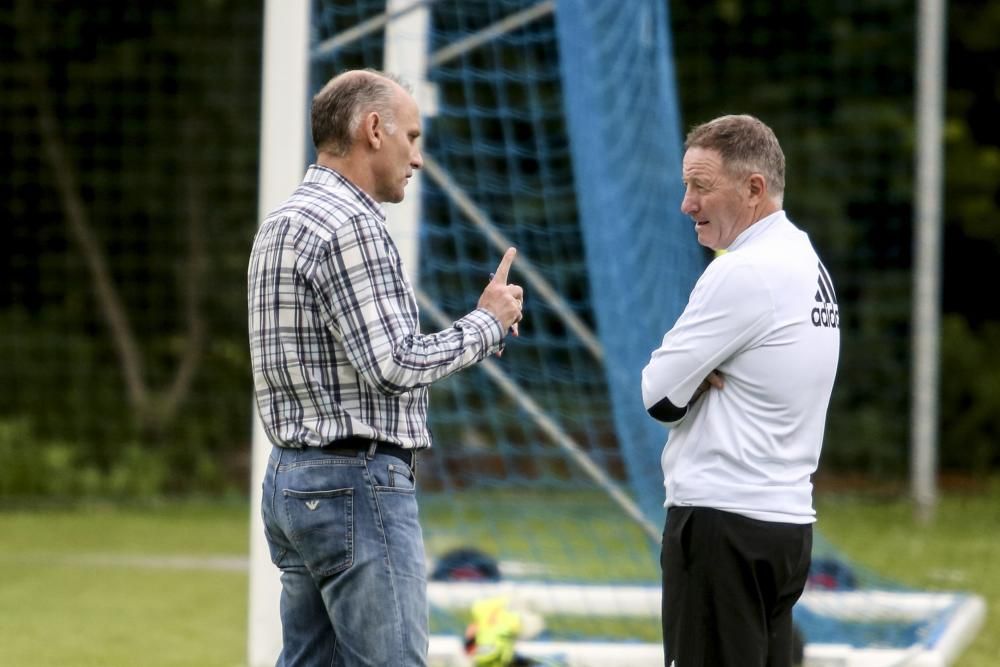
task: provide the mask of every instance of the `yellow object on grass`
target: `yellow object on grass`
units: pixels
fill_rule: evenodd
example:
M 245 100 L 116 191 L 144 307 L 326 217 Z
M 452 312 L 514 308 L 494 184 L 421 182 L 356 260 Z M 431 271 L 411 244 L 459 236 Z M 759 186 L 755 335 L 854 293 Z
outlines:
M 522 626 L 520 615 L 508 609 L 509 599 L 502 597 L 479 600 L 473 604 L 471 611 L 472 621 L 466 631 L 466 639 L 473 663 L 477 667 L 505 667 L 514 663 L 516 639 L 521 632 Z

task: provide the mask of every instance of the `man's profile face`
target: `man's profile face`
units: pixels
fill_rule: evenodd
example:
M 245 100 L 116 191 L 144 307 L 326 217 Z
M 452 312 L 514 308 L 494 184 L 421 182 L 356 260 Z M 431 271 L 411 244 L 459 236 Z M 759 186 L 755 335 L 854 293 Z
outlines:
M 683 178 L 685 186 L 685 193 L 680 210 L 695 221 L 695 229 L 699 244 L 714 250 L 725 249 L 753 222 L 753 209 L 749 204 L 749 190 L 748 179 L 733 178 L 725 168 L 721 155 L 715 150 L 694 146 L 686 152 L 683 161 Z
M 388 133 L 389 127 L 383 127 L 382 142 L 373 161 L 373 168 L 375 175 L 374 198 L 381 203 L 397 203 L 403 200 L 405 188 L 414 170 L 419 169 L 423 163 L 419 145 L 421 126 L 419 111 L 413 98 L 401 88 L 393 102 L 394 120 L 392 133 Z

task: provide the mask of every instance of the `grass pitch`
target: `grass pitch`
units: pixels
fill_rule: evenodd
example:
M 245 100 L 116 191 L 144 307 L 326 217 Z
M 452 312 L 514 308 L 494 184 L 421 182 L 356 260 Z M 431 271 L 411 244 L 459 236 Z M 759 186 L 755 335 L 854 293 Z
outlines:
M 181 503 L 129 507 L 109 505 L 59 509 L 0 508 L 0 665 L 12 667 L 238 667 L 245 664 L 248 578 L 245 569 L 250 514 L 246 503 Z M 908 503 L 898 498 L 856 492 L 818 493 L 819 530 L 860 566 L 906 585 L 932 590 L 972 591 L 984 597 L 989 607 L 986 624 L 954 667 L 995 667 L 1000 643 L 1000 481 L 999 477 L 970 490 L 944 493 L 934 522 L 925 528 L 915 521 Z M 542 526 L 547 550 L 558 553 L 547 575 L 559 578 L 594 578 L 628 581 L 657 575 L 654 550 L 635 547 L 638 530 L 580 495 L 532 499 L 565 520 L 503 512 L 504 495 L 479 498 L 477 511 L 484 517 L 476 533 L 449 508 L 430 499 L 422 505 L 426 523 L 433 521 L 439 529 L 427 537 L 428 547 L 438 553 L 463 543 L 476 543 L 488 551 L 503 544 L 508 555 L 530 561 L 540 546 L 526 536 Z

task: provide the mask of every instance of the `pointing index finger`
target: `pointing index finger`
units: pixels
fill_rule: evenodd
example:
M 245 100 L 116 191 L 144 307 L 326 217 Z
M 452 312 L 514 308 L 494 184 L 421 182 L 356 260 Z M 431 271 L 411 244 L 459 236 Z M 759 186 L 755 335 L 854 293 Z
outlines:
M 493 278 L 493 282 L 497 282 L 506 286 L 508 277 L 509 271 L 517 251 L 514 247 L 510 247 L 506 251 L 497 268 Z

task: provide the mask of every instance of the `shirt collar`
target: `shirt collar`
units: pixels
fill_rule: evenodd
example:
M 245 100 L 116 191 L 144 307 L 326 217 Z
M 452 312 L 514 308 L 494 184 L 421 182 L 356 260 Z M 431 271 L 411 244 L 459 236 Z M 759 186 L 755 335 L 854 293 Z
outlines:
M 750 241 L 785 219 L 785 211 L 779 210 L 755 222 L 737 236 L 727 249 L 728 251 L 732 251 L 750 242 Z
M 304 183 L 311 183 L 337 190 L 345 191 L 362 205 L 373 213 L 384 223 L 386 218 L 384 208 L 368 194 L 352 182 L 335 170 L 318 164 L 311 164 L 304 177 Z

